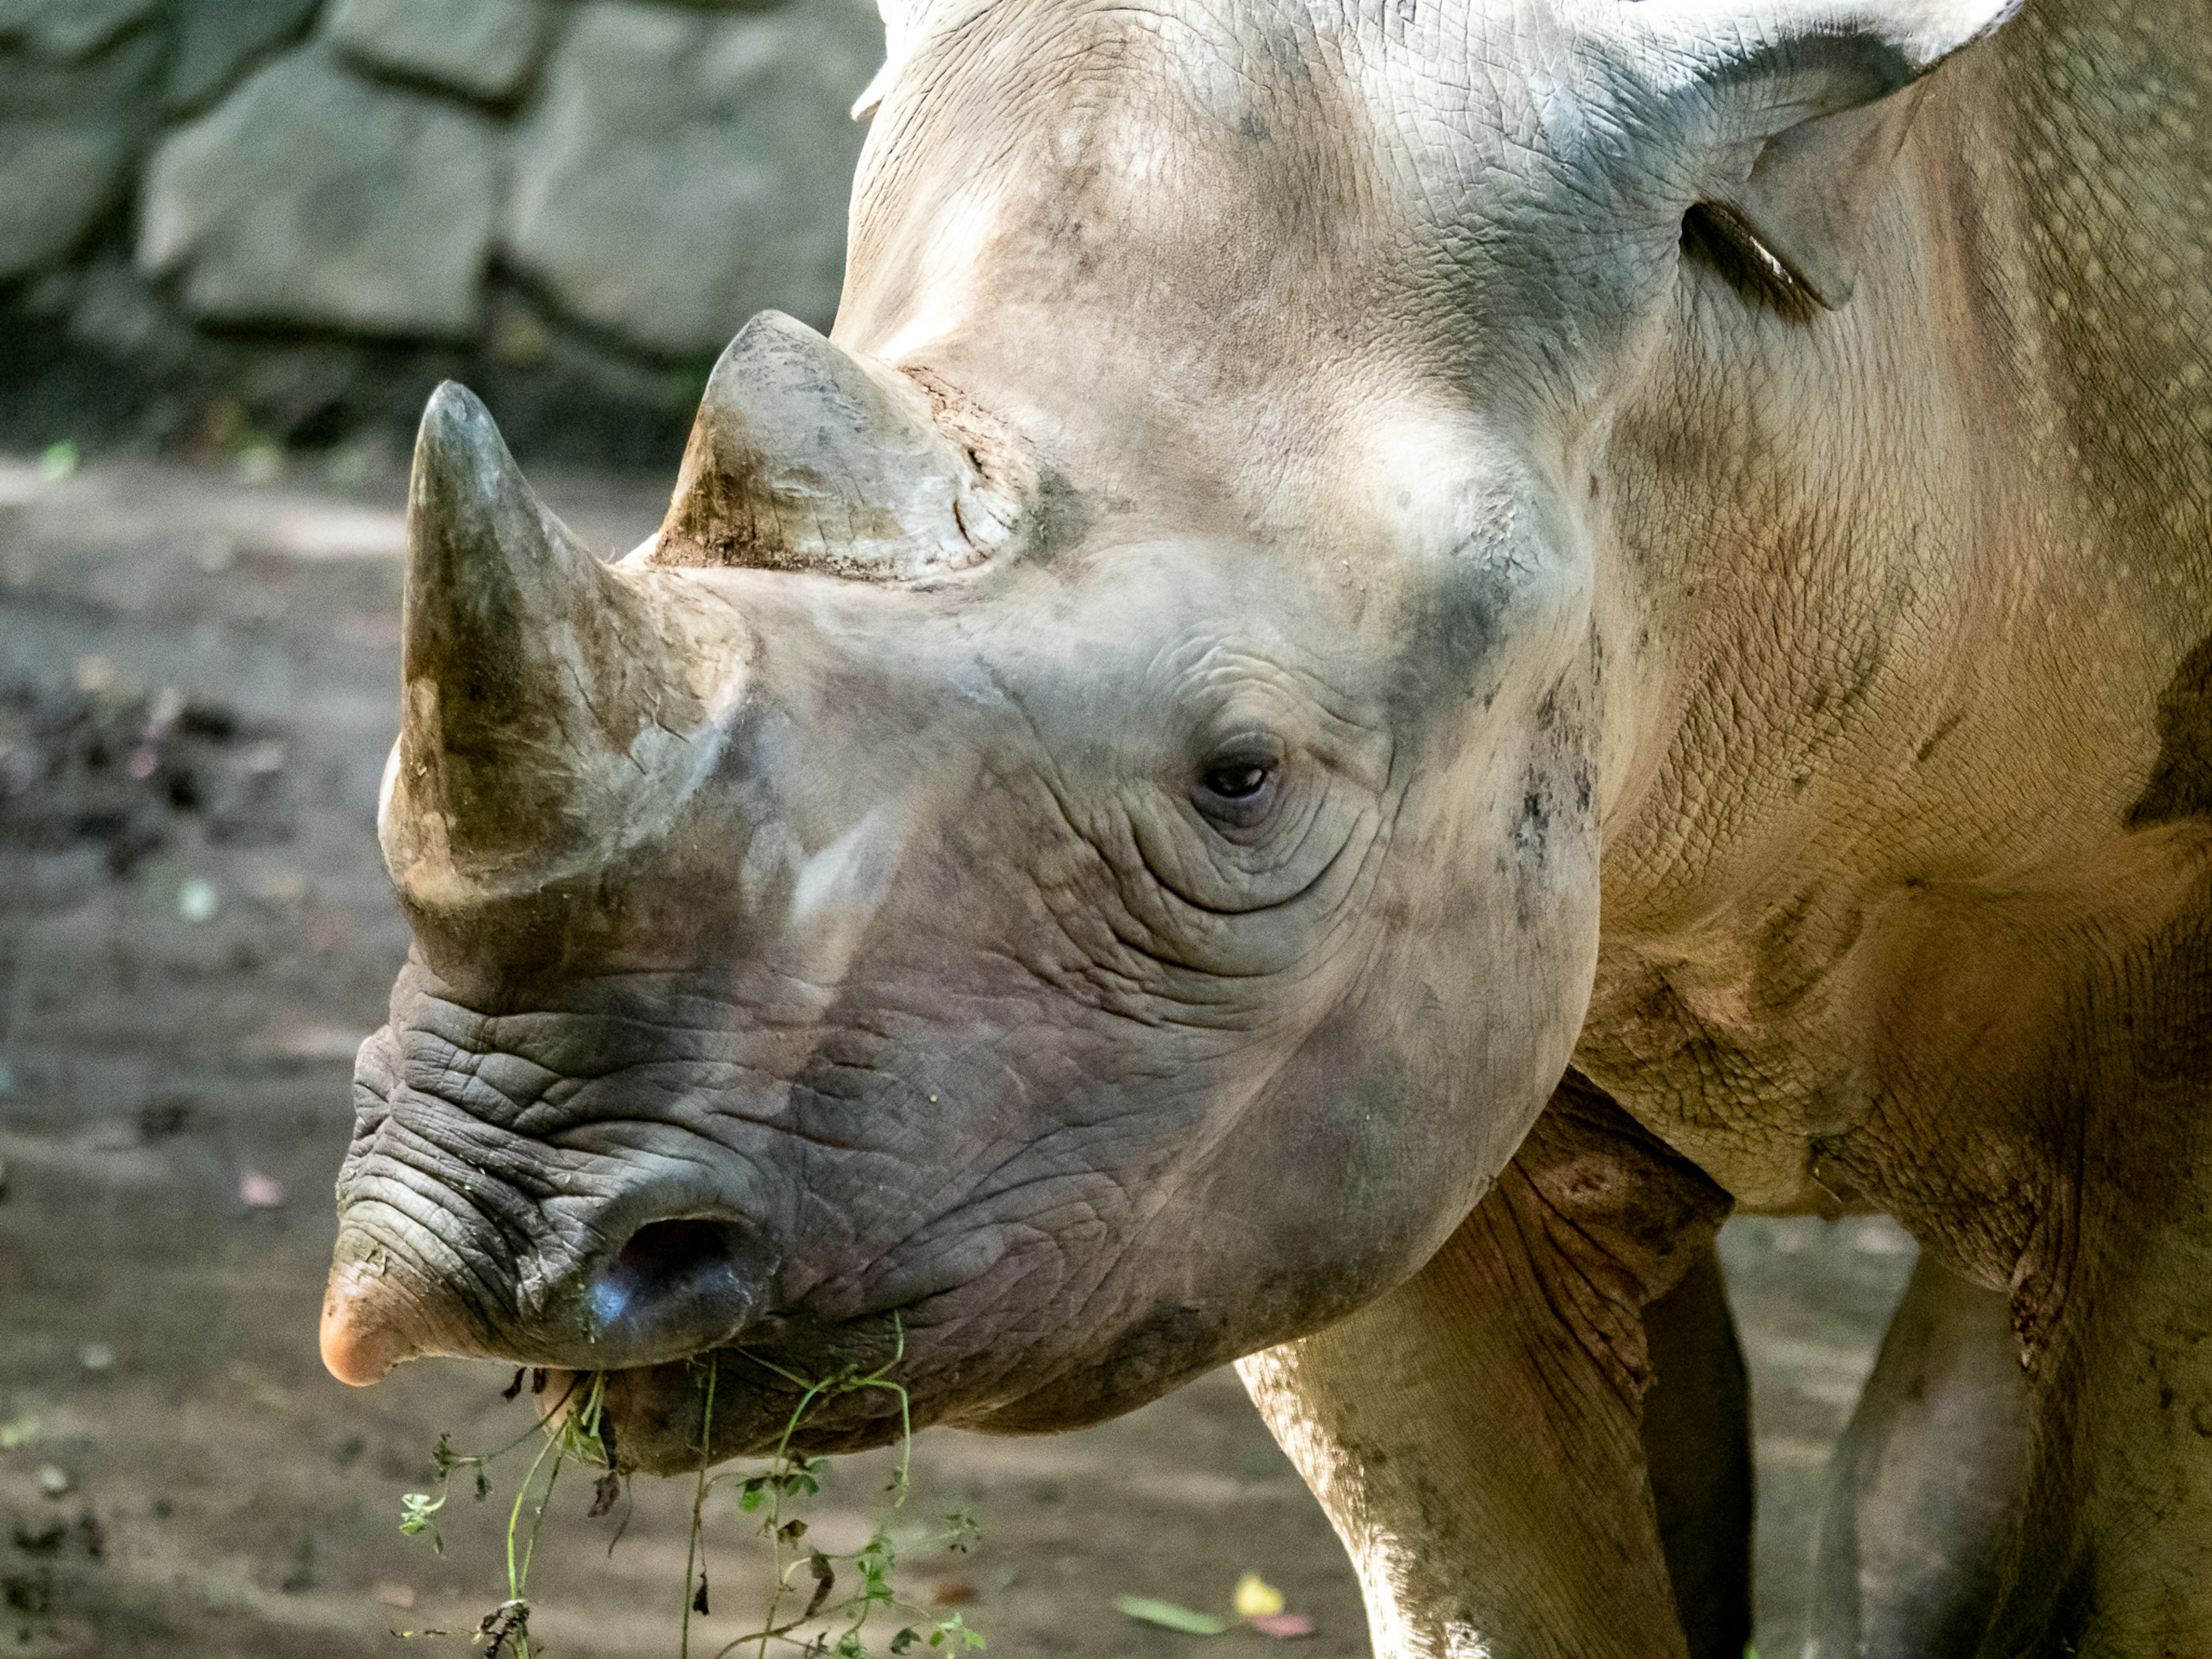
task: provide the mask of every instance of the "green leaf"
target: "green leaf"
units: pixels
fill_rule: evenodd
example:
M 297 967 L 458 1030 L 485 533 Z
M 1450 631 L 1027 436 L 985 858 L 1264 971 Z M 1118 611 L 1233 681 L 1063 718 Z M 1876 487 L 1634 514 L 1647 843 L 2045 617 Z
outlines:
M 1124 1595 L 1115 1598 L 1115 1607 L 1127 1617 L 1164 1628 L 1201 1637 L 1218 1636 L 1231 1627 L 1227 1620 L 1201 1613 L 1171 1602 L 1142 1596 Z

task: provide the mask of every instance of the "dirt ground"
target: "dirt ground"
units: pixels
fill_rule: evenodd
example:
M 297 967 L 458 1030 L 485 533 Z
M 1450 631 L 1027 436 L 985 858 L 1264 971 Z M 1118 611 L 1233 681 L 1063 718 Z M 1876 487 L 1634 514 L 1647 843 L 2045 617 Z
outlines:
M 395 1630 L 468 1632 L 505 1591 L 498 1556 L 518 1464 L 501 1464 L 490 1504 L 453 1499 L 444 1557 L 398 1533 L 401 1493 L 426 1488 L 436 1435 L 478 1450 L 524 1432 L 529 1401 L 503 1402 L 506 1371 L 457 1364 L 413 1366 L 367 1393 L 332 1382 L 317 1364 L 313 1332 L 333 1223 L 328 1194 L 347 1136 L 349 1058 L 380 1012 L 404 943 L 373 842 L 375 787 L 395 719 L 404 480 L 388 467 L 340 492 L 307 470 L 254 486 L 231 472 L 122 462 L 49 482 L 29 460 L 0 460 L 0 1652 L 34 1655 L 343 1656 L 471 1651 L 465 1636 L 395 1638 Z M 972 1510 L 984 1538 L 971 1557 L 916 1553 L 902 1573 L 917 1594 L 959 1606 L 999 1656 L 1255 1655 L 1273 1644 L 1246 1631 L 1206 1641 L 1129 1622 L 1112 1602 L 1132 1593 L 1222 1612 L 1240 1571 L 1263 1573 L 1319 1631 L 1293 1652 L 1325 1659 L 1367 1651 L 1357 1589 L 1328 1526 L 1226 1371 L 1122 1420 L 1076 1435 L 1014 1441 L 933 1431 L 915 1446 L 911 1531 L 943 1510 Z M 1887 1222 L 1740 1221 L 1723 1237 L 1757 1387 L 1761 1648 L 1777 1656 L 1799 1648 L 1806 1559 L 1821 1468 L 1911 1260 L 1911 1244 Z M 676 1652 L 690 1489 L 644 1480 L 611 1516 L 587 1519 L 588 1484 L 573 1478 L 554 1501 L 532 1578 L 539 1653 L 661 1656 Z M 697 1620 L 693 1651 L 711 1655 L 757 1611 L 764 1566 L 726 1488 L 706 1509 L 713 1613 Z M 591 544 L 612 554 L 658 519 L 660 487 L 557 475 L 540 485 Z M 884 1454 L 838 1464 L 815 1510 L 814 1542 L 851 1548 L 877 1513 L 888 1463 Z

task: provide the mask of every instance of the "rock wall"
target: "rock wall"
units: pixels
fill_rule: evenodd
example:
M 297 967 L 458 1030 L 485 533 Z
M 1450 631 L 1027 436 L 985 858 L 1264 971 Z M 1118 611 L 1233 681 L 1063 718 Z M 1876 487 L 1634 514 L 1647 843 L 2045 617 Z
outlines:
M 752 312 L 772 306 L 826 326 L 841 283 L 847 192 L 865 130 L 847 112 L 881 58 L 882 27 L 867 0 L 0 0 L 0 443 L 119 434 L 191 446 L 220 426 L 310 447 L 407 419 L 440 375 L 470 379 L 526 442 L 587 459 L 666 463 L 712 358 Z

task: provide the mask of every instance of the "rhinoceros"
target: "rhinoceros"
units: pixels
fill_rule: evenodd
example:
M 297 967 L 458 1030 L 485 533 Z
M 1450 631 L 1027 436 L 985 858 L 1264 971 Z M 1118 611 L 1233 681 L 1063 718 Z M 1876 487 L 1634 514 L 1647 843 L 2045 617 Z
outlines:
M 896 1360 L 915 1421 L 1014 1433 L 1095 1423 L 1231 1360 L 1345 1540 L 1389 1659 L 1737 1654 L 1749 1628 L 1747 1396 L 1712 1241 L 1724 1214 L 1889 1213 L 1923 1252 L 1833 1475 L 1815 1577 L 1818 1656 L 2212 1653 L 2212 58 L 2198 3 L 1976 0 L 921 1 L 890 12 L 833 334 L 760 315 L 717 364 L 659 533 L 603 564 L 537 501 L 478 401 L 449 384 L 422 417 L 410 490 L 402 730 L 386 778 L 380 842 L 416 943 L 358 1070 L 322 1352 L 347 1382 L 435 1353 L 605 1374 L 606 1424 L 623 1468 L 670 1473 L 767 1446 L 805 1377 Z M 860 1392 L 808 1419 L 808 1445 L 857 1449 L 898 1432 L 889 1395 Z

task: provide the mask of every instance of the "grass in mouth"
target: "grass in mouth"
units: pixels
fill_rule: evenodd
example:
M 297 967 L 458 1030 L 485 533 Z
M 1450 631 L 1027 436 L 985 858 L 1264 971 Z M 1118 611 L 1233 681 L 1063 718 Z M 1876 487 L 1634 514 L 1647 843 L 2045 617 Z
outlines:
M 894 1395 L 901 1416 L 901 1454 L 887 1490 L 890 1510 L 902 1510 L 910 1493 L 912 1428 L 908 1390 L 891 1376 L 903 1358 L 904 1331 L 895 1317 L 896 1350 L 879 1367 L 864 1372 L 855 1364 L 811 1380 L 741 1348 L 731 1351 L 737 1359 L 769 1373 L 801 1391 L 765 1468 L 709 1474 L 708 1461 L 724 1355 L 716 1352 L 692 1363 L 702 1394 L 701 1465 L 695 1483 L 678 1641 L 678 1659 L 692 1659 L 693 1619 L 711 1614 L 704 1516 L 708 1495 L 724 1482 L 735 1482 L 739 1513 L 756 1516 L 771 1552 L 767 1607 L 759 1628 L 719 1644 L 711 1659 L 752 1650 L 754 1659 L 766 1659 L 771 1643 L 823 1659 L 876 1659 L 872 1627 L 893 1627 L 883 1650 L 901 1659 L 929 1648 L 944 1655 L 984 1647 L 984 1638 L 957 1612 L 942 1618 L 899 1592 L 894 1581 L 900 1555 L 887 1517 L 858 1551 L 832 1554 L 805 1542 L 809 1527 L 800 1510 L 820 1490 L 832 1459 L 793 1453 L 792 1443 L 811 1413 L 840 1397 L 869 1390 Z M 562 1466 L 568 1462 L 599 1470 L 590 1514 L 606 1514 L 621 1489 L 602 1433 L 605 1372 L 577 1374 L 559 1401 L 517 1439 L 488 1455 L 459 1455 L 442 1433 L 433 1453 L 438 1480 L 434 1491 L 403 1496 L 401 1532 L 425 1535 L 443 1553 L 439 1522 L 457 1476 L 468 1472 L 478 1502 L 491 1495 L 489 1466 L 538 1434 L 544 1440 L 515 1492 L 506 1530 L 507 1597 L 484 1614 L 471 1639 L 486 1644 L 486 1659 L 531 1659 L 529 1582 L 537 1542 Z M 964 1554 L 981 1537 L 972 1515 L 954 1511 L 923 1541 Z M 520 1394 L 521 1372 L 507 1395 Z

